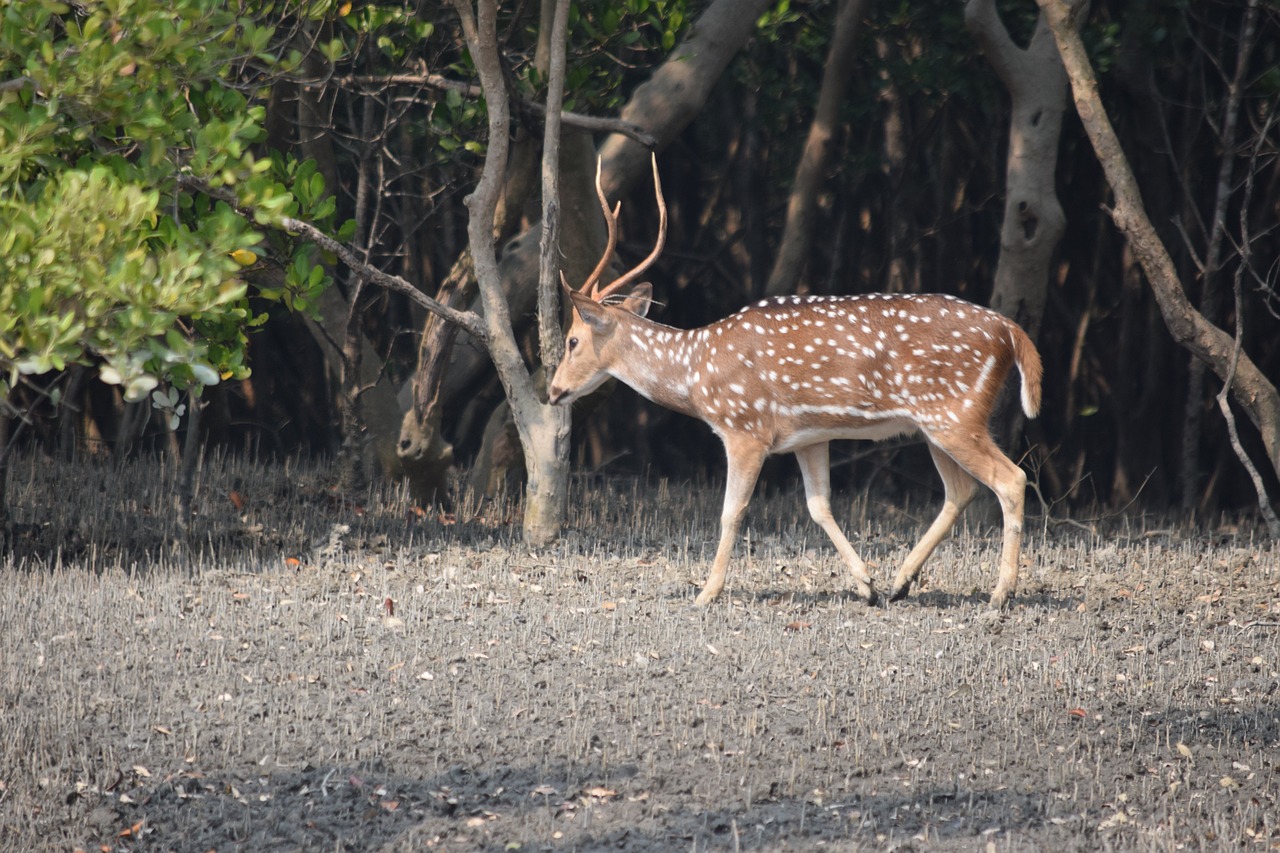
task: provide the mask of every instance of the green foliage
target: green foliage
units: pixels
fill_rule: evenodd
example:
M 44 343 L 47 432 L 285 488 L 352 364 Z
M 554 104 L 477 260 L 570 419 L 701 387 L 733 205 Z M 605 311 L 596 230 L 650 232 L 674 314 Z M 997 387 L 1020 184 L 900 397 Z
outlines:
M 193 389 L 245 374 L 246 331 L 263 320 L 250 310 L 241 268 L 253 263 L 264 236 L 256 229 L 288 214 L 322 221 L 334 211 L 316 171 L 281 158 L 258 158 L 265 112 L 254 96 L 268 74 L 289 65 L 272 52 L 275 27 L 249 15 L 251 4 L 227 4 L 217 0 L 109 0 L 88 5 L 43 0 L 5 5 L 0 20 L 0 138 L 0 401 L 22 378 L 62 370 L 72 363 L 96 364 L 103 380 L 123 386 L 127 400 L 142 400 L 162 382 Z M 312 251 L 297 251 L 285 300 L 291 307 L 306 308 L 327 280 Z M 253 222 L 239 212 L 247 205 L 257 210 Z
M 183 332 L 182 318 L 223 315 L 228 319 L 244 320 L 244 285 L 234 278 L 237 264 L 230 255 L 237 247 L 256 240 L 241 218 L 222 205 L 194 230 L 161 214 L 158 193 L 125 183 L 106 166 L 62 170 L 34 188 L 29 199 L 10 199 L 0 204 L 9 229 L 0 239 L 0 357 L 8 375 L 2 379 L 11 385 L 22 375 L 61 370 L 91 353 L 102 357 L 102 378 L 125 387 L 127 400 L 141 400 L 164 376 L 185 386 L 218 382 L 218 366 L 210 364 L 206 342 Z

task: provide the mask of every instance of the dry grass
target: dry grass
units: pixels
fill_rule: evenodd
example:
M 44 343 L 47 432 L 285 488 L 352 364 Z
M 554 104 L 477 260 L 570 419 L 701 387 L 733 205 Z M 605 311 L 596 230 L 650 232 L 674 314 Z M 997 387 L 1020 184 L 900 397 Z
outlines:
M 713 554 L 718 492 L 613 479 L 580 483 L 573 527 L 556 547 L 532 554 L 510 529 L 464 508 L 456 525 L 418 516 L 390 489 L 342 503 L 320 487 L 325 472 L 211 462 L 202 474 L 200 520 L 188 541 L 170 523 L 168 473 L 145 465 L 70 468 L 27 459 L 9 484 L 20 522 L 0 601 L 0 848 L 30 850 L 408 850 L 413 849 L 840 850 L 930 848 L 965 850 L 1218 850 L 1280 847 L 1276 798 L 1280 785 L 1280 571 L 1275 546 L 1236 530 L 1181 535 L 1120 520 L 1099 536 L 1069 526 L 1029 533 L 1017 605 L 998 620 L 986 611 L 999 530 L 973 521 L 933 558 L 921 589 L 902 605 L 870 609 L 847 595 L 841 564 L 794 494 L 757 498 L 725 599 L 703 612 L 689 605 Z M 881 506 L 844 504 L 843 515 L 883 587 L 927 520 Z

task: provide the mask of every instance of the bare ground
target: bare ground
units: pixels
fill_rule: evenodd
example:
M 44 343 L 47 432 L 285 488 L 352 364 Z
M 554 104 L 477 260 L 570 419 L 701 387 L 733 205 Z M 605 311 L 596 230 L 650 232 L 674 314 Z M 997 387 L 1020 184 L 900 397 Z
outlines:
M 580 484 L 582 509 L 561 544 L 536 554 L 520 546 L 509 526 L 464 509 L 455 525 L 407 511 L 404 496 L 386 491 L 338 502 L 310 469 L 211 463 L 203 473 L 199 524 L 181 545 L 168 519 L 169 474 L 151 466 L 69 468 L 31 457 L 20 464 L 9 485 L 19 523 L 0 579 L 0 848 L 7 850 L 538 850 L 1223 850 L 1280 848 L 1280 553 L 1246 529 L 1183 532 L 1133 520 L 1049 527 L 1030 519 L 1019 595 L 1011 611 L 996 618 L 986 608 L 999 530 L 975 515 L 932 560 L 922 586 L 904 603 L 871 609 L 847 594 L 842 565 L 794 494 L 757 500 L 724 597 L 705 611 L 690 606 L 714 548 L 718 493 L 621 481 Z M 917 511 L 844 503 L 845 524 L 884 588 L 926 521 Z

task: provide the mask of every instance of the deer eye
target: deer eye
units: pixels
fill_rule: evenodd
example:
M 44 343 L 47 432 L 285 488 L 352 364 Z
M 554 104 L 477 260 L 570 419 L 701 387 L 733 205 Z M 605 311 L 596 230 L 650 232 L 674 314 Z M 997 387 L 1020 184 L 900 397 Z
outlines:
M 567 341 L 567 347 L 569 351 L 573 351 L 577 347 L 579 342 L 578 338 L 574 337 L 570 337 Z

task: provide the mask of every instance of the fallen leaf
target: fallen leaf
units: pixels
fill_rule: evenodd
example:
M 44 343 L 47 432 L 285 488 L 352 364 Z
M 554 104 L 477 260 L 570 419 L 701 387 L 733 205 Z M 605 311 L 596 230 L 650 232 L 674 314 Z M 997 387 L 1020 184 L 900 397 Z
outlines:
M 785 626 L 784 630 L 792 632 L 796 632 L 807 629 L 812 627 L 812 623 L 800 620 L 796 620 L 789 623 Z
M 1087 718 L 1087 711 L 1082 708 L 1073 708 L 1068 711 L 1068 713 L 1071 717 L 1081 719 Z
M 145 821 L 140 821 L 124 829 L 119 832 L 117 837 L 125 838 L 126 837 L 135 836 L 140 833 L 144 825 Z
M 616 610 L 617 606 L 616 602 L 610 601 L 606 601 L 601 603 L 601 608 L 606 611 L 612 611 Z
M 1191 748 L 1184 743 L 1180 741 L 1176 744 L 1176 749 L 1183 757 L 1189 760 L 1193 758 L 1193 753 Z
M 583 794 L 590 797 L 604 799 L 612 798 L 617 796 L 617 791 L 598 786 L 594 786 L 583 790 Z

